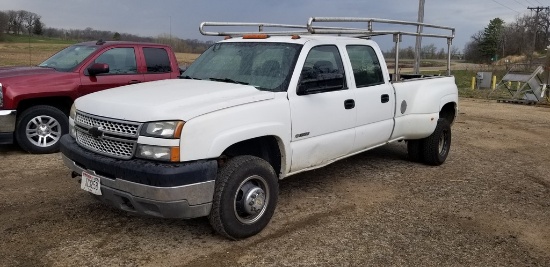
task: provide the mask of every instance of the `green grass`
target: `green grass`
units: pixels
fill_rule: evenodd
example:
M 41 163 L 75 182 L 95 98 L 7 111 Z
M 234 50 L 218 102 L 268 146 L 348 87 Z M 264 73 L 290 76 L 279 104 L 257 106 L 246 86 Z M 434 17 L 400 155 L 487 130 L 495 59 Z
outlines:
M 73 44 L 78 42 L 74 40 L 65 40 L 58 38 L 53 38 L 44 36 L 40 36 L 34 35 L 29 37 L 28 35 L 17 35 L 10 34 L 6 35 L 3 35 L 3 39 L 0 42 L 9 43 L 33 43 L 56 44 Z

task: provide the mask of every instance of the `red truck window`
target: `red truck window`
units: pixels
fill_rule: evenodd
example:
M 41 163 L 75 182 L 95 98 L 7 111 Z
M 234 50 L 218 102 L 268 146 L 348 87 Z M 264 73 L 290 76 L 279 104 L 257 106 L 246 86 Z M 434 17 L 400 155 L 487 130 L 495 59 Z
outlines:
M 168 54 L 166 50 L 162 48 L 143 48 L 147 69 L 147 73 L 168 73 L 172 71 L 170 61 Z
M 94 63 L 104 63 L 109 65 L 109 74 L 132 74 L 137 73 L 137 67 L 136 63 L 135 52 L 133 48 L 114 48 L 107 51 L 102 54 L 96 59 Z

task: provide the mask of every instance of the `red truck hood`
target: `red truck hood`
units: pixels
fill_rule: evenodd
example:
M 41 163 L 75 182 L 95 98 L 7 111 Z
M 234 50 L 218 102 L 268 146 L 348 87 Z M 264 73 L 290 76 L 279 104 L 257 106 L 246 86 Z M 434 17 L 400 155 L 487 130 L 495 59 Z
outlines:
M 55 69 L 42 67 L 0 67 L 0 79 L 3 78 L 8 78 L 20 76 L 39 75 L 43 74 L 56 73 Z

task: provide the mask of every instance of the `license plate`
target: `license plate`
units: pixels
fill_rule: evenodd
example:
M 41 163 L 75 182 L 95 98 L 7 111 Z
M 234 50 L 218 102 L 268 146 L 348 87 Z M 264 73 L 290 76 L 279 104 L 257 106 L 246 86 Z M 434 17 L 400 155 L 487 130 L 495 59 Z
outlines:
M 82 189 L 96 195 L 102 195 L 101 190 L 100 178 L 85 171 L 83 171 L 82 174 L 81 189 Z

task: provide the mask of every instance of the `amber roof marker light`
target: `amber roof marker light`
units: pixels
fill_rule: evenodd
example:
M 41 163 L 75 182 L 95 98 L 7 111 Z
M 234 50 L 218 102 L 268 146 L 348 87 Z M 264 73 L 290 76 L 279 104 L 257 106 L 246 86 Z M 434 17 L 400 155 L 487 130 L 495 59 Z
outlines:
M 269 35 L 265 34 L 245 34 L 244 36 L 243 34 L 243 39 L 266 39 L 270 37 Z

